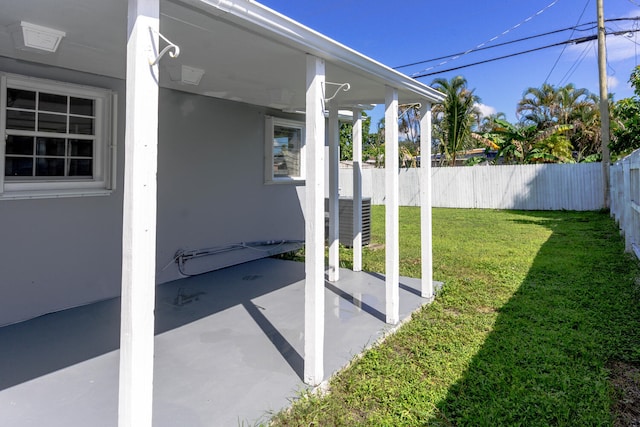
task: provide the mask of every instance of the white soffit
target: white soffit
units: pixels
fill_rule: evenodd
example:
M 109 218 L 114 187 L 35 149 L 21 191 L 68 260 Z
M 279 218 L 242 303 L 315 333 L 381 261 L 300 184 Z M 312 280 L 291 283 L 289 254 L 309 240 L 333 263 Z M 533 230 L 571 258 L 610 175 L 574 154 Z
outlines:
M 435 102 L 441 101 L 443 97 L 441 93 L 407 76 L 355 51 L 256 2 L 249 0 L 171 0 L 172 3 L 187 5 L 194 9 L 234 24 L 260 36 L 268 38 L 296 50 L 300 53 L 309 53 L 325 59 L 327 63 L 327 77 L 331 72 L 330 66 L 333 65 L 344 70 L 350 75 L 356 74 L 383 86 L 388 85 L 398 89 L 401 102 L 417 102 L 425 99 Z M 380 102 L 384 99 L 384 89 L 374 97 Z M 360 102 L 369 103 L 374 101 L 363 98 Z

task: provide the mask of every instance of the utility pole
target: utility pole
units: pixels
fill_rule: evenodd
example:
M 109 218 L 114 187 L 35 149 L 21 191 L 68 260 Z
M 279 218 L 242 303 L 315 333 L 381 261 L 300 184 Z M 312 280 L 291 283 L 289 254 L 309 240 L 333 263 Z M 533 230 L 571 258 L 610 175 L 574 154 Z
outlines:
M 602 164 L 603 180 L 604 200 L 605 208 L 609 208 L 610 204 L 610 178 L 609 174 L 610 158 L 609 146 L 610 136 L 609 103 L 608 96 L 606 62 L 606 35 L 604 23 L 604 13 L 603 0 L 597 0 L 598 51 L 599 86 L 600 96 L 601 133 L 602 153 Z

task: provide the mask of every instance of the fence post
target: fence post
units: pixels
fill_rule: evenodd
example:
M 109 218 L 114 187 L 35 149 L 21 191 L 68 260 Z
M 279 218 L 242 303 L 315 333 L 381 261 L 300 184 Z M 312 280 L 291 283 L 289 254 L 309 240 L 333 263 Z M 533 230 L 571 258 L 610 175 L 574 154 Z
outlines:
M 624 206 L 621 224 L 622 233 L 625 240 L 625 251 L 631 251 L 632 249 L 631 243 L 632 237 L 632 223 L 631 219 L 632 217 L 630 175 L 630 159 L 627 157 L 621 161 L 623 180 L 623 195 L 622 197 Z
M 631 210 L 631 215 L 629 219 L 629 225 L 631 229 L 630 240 L 631 249 L 640 260 L 640 151 L 637 151 L 628 157 L 629 171 L 629 189 L 630 199 L 629 203 Z
M 618 198 L 618 175 L 617 171 L 618 167 L 617 163 L 611 165 L 609 170 L 610 174 L 609 180 L 610 184 L 610 217 L 613 217 L 617 222 Z

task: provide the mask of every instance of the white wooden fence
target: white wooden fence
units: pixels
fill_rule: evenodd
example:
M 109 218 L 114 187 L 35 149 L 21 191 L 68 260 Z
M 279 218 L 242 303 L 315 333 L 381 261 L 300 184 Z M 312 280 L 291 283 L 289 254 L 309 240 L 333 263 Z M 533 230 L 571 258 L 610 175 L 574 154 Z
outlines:
M 622 234 L 625 240 L 625 251 L 634 252 L 640 260 L 640 150 L 637 150 L 629 156 L 611 166 L 610 172 L 611 192 L 611 214 L 618 223 Z
M 537 210 L 598 210 L 604 207 L 602 168 L 600 163 L 588 164 L 556 164 L 450 167 L 432 168 L 433 190 L 433 207 L 508 209 Z M 400 169 L 400 206 L 418 206 L 420 202 L 419 198 L 418 169 Z M 363 197 L 370 197 L 373 204 L 384 204 L 384 169 L 363 169 Z M 352 196 L 352 169 L 340 169 L 340 194 L 343 198 Z

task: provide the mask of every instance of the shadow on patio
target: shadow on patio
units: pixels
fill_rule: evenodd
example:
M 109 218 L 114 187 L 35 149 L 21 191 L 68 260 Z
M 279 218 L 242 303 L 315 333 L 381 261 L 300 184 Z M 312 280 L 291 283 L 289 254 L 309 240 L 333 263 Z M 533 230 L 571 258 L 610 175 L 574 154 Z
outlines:
M 624 247 L 607 241 L 618 238 L 616 228 L 608 221 L 586 219 L 566 213 L 527 212 L 526 217 L 536 216 L 540 220 L 521 219 L 514 222 L 543 224 L 553 232 L 541 247 L 525 279 L 507 303 L 497 309 L 497 317 L 492 331 L 462 377 L 449 390 L 446 398 L 437 405 L 439 413 L 433 423 L 439 425 L 576 425 L 609 425 L 611 421 L 606 410 L 609 406 L 608 365 L 616 359 L 636 363 L 640 360 L 640 316 L 637 308 L 638 294 L 624 277 L 630 275 L 628 259 L 621 255 Z M 593 263 L 593 251 L 602 251 L 602 263 Z M 570 241 L 583 241 L 583 246 L 577 247 Z M 487 311 L 486 315 L 496 315 L 494 309 Z
M 246 421 L 251 423 L 287 405 L 297 392 L 305 387 L 302 381 L 304 334 L 304 264 L 290 261 L 265 259 L 157 286 L 156 293 L 156 328 L 154 370 L 154 426 L 188 426 L 235 425 Z M 117 424 L 120 300 L 113 299 L 44 316 L 0 329 L 0 425 L 25 426 L 112 426 Z M 384 322 L 384 277 L 341 270 L 341 281 L 325 285 L 325 377 L 338 370 L 389 328 Z M 402 278 L 400 314 L 403 319 L 426 302 L 419 295 L 419 280 Z

